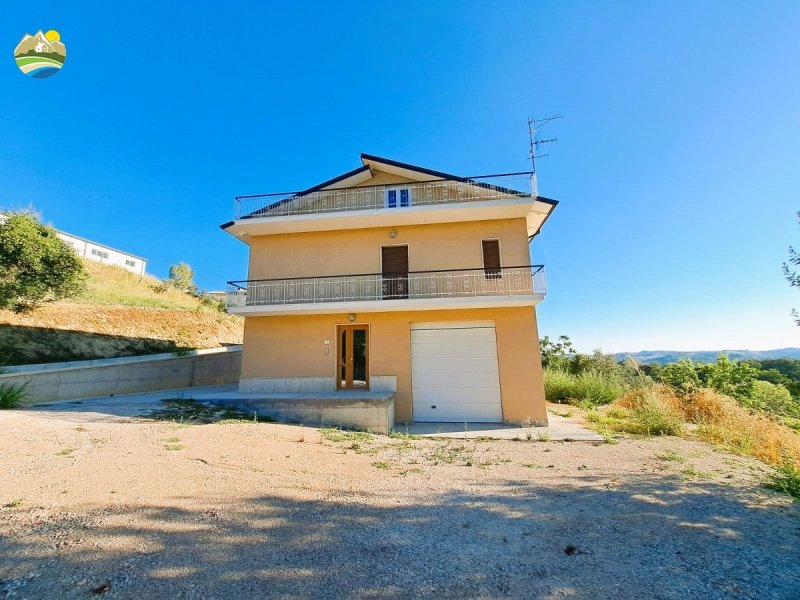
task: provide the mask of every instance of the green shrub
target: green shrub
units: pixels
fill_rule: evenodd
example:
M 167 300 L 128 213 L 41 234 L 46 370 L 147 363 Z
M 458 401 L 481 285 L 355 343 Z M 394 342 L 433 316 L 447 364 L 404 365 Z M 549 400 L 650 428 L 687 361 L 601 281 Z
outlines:
M 0 409 L 11 409 L 20 407 L 26 399 L 27 394 L 25 390 L 27 383 L 20 386 L 12 384 L 0 384 Z
M 576 375 L 557 369 L 544 369 L 545 394 L 548 401 L 562 403 L 597 405 L 610 403 L 622 395 L 625 391 L 625 386 L 620 376 L 615 373 L 604 373 L 597 371 L 587 371 Z
M 5 223 L 0 224 L 0 308 L 7 308 L 18 312 L 30 310 L 44 303 L 74 296 L 84 289 L 86 277 L 82 261 L 71 247 L 58 237 L 56 230 L 39 222 L 34 215 L 27 213 L 12 213 Z
M 769 480 L 766 486 L 776 490 L 780 491 L 789 495 L 796 499 L 800 499 L 800 469 L 787 462 L 778 467 L 775 473 L 771 475 Z
M 793 399 L 788 389 L 782 385 L 775 384 L 765 381 L 758 380 L 754 382 L 752 391 L 749 398 L 745 398 L 741 400 L 742 405 L 751 408 L 770 412 L 774 414 L 792 417 L 800 417 L 800 402 Z
M 192 293 L 196 292 L 196 287 L 193 281 L 194 277 L 194 271 L 188 264 L 181 262 L 170 266 L 169 271 L 169 281 L 175 288 L 185 292 Z
M 720 353 L 716 363 L 707 366 L 705 370 L 706 378 L 705 382 L 707 386 L 722 394 L 741 400 L 751 397 L 758 372 L 752 365 L 742 362 L 731 361 L 728 356 Z
M 659 370 L 658 379 L 661 382 L 670 386 L 680 393 L 685 394 L 693 392 L 701 387 L 701 383 L 700 378 L 691 360 L 689 359 L 681 359 L 677 362 L 666 365 Z
M 669 405 L 660 402 L 653 394 L 649 394 L 641 406 L 632 410 L 631 415 L 632 420 L 629 432 L 650 435 L 669 435 L 676 436 L 681 434 L 683 430 L 683 415 Z

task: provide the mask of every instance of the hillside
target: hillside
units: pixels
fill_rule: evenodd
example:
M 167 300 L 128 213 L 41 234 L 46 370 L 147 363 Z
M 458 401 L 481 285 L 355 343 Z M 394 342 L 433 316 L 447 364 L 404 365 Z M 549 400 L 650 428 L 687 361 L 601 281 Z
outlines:
M 120 268 L 87 261 L 85 266 L 89 276 L 86 292 L 70 300 L 46 305 L 29 314 L 17 314 L 0 309 L 0 365 L 7 365 L 126 356 L 175 351 L 185 348 L 209 348 L 242 343 L 243 319 L 222 312 L 214 303 L 206 302 L 164 285 L 160 280 L 149 276 L 139 277 Z
M 646 364 L 650 363 L 665 364 L 673 363 L 683 358 L 688 358 L 695 362 L 710 363 L 715 362 L 719 354 L 725 354 L 733 360 L 758 360 L 783 358 L 800 359 L 800 348 L 785 348 L 763 351 L 741 350 L 680 351 L 645 351 L 615 354 L 616 360 L 623 360 L 629 356 L 633 357 L 640 363 Z

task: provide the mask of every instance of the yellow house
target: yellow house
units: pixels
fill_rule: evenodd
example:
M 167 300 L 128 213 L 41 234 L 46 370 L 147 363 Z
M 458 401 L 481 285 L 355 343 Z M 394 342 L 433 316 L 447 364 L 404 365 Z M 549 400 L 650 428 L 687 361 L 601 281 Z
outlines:
M 398 422 L 547 422 L 535 307 L 546 295 L 544 267 L 531 264 L 529 245 L 558 202 L 531 194 L 531 173 L 460 177 L 362 153 L 360 167 L 298 193 L 237 197 L 235 219 L 221 228 L 250 246 L 249 280 L 230 282 L 227 297 L 230 312 L 245 316 L 244 346 L 239 395 L 261 400 L 277 414 L 386 431 Z

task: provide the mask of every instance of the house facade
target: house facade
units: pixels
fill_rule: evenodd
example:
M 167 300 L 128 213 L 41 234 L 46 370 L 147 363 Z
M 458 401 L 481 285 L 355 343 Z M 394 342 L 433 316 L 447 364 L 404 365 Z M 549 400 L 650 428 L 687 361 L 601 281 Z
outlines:
M 221 228 L 250 246 L 248 281 L 229 282 L 228 311 L 246 317 L 240 393 L 317 392 L 343 390 L 368 390 L 394 393 L 394 411 L 397 421 L 460 422 L 547 422 L 535 308 L 546 292 L 543 266 L 531 264 L 529 244 L 557 204 L 554 200 L 531 196 L 530 173 L 465 178 L 362 153 L 360 167 L 305 191 L 290 194 L 238 197 L 235 219 Z
M 141 257 L 95 242 L 65 232 L 57 231 L 58 236 L 75 250 L 78 255 L 94 261 L 117 266 L 127 270 L 137 275 L 144 275 L 147 264 L 147 260 Z

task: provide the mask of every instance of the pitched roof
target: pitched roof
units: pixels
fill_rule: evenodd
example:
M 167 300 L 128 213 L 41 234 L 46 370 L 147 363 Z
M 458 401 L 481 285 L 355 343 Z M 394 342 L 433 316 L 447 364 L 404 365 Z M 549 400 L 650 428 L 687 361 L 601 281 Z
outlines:
M 432 179 L 445 179 L 455 181 L 468 182 L 472 185 L 480 187 L 492 188 L 504 193 L 519 195 L 523 194 L 517 190 L 497 186 L 472 179 L 426 168 L 362 152 L 360 156 L 362 166 L 298 192 L 293 193 L 288 197 L 266 205 L 247 216 L 256 215 L 264 210 L 286 204 L 308 194 L 330 188 L 337 189 L 333 187 L 340 183 L 342 187 L 348 187 L 347 183 L 353 184 L 362 182 L 371 178 L 373 164 L 389 168 L 379 169 L 420 181 L 428 181 Z M 559 201 L 539 196 L 537 200 L 550 204 L 554 207 Z M 254 195 L 250 196 L 235 196 L 238 199 L 264 197 L 265 199 L 269 196 Z M 236 221 L 229 221 L 220 226 L 223 230 L 233 225 Z

